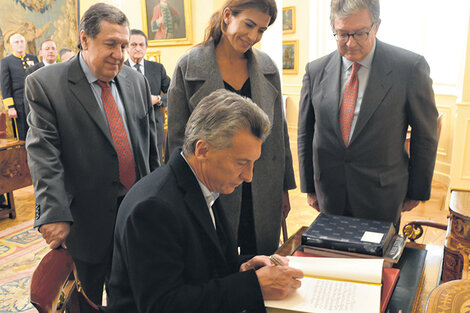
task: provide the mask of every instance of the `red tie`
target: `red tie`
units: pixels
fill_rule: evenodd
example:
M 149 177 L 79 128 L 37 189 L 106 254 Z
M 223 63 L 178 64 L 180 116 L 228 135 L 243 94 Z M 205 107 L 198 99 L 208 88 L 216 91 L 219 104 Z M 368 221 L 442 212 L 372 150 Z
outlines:
M 352 71 L 346 83 L 341 106 L 340 111 L 340 127 L 342 135 L 343 140 L 346 147 L 348 146 L 350 133 L 358 94 L 358 89 L 359 83 L 358 79 L 357 72 L 360 66 L 360 63 L 354 63 L 352 67 Z
M 98 80 L 97 82 L 102 89 L 101 97 L 103 104 L 114 145 L 118 156 L 120 181 L 125 188 L 130 189 L 136 178 L 134 161 L 129 139 L 120 113 L 117 105 L 112 94 L 108 83 Z

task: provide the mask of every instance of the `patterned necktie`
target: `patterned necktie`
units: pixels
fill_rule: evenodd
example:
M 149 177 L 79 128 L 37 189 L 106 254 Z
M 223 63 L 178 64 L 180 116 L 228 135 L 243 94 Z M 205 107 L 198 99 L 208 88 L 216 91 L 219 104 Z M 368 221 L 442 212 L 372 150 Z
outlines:
M 346 147 L 348 146 L 350 133 L 355 110 L 358 93 L 358 89 L 359 83 L 358 79 L 357 72 L 360 66 L 360 63 L 354 63 L 352 67 L 352 71 L 346 83 L 344 91 L 343 98 L 340 110 L 340 127 L 343 140 Z
M 133 155 L 130 144 L 121 114 L 115 101 L 108 83 L 98 80 L 97 82 L 102 89 L 101 96 L 109 127 L 113 142 L 117 153 L 119 166 L 119 173 L 120 181 L 125 188 L 129 190 L 135 181 L 136 179 L 135 167 Z
M 135 67 L 137 71 L 137 72 L 142 73 L 141 69 L 140 68 L 141 66 L 138 62 L 137 64 L 136 62 Z

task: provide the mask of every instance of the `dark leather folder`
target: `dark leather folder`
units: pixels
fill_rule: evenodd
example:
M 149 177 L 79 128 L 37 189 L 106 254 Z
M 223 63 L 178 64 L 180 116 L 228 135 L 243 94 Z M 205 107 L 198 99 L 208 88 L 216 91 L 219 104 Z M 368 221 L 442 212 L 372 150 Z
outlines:
M 387 311 L 392 312 L 397 312 L 401 309 L 403 313 L 409 313 L 412 311 L 413 305 L 422 274 L 427 252 L 425 249 L 419 249 L 406 247 L 398 263 L 393 267 L 400 268 L 400 275 L 388 306 Z

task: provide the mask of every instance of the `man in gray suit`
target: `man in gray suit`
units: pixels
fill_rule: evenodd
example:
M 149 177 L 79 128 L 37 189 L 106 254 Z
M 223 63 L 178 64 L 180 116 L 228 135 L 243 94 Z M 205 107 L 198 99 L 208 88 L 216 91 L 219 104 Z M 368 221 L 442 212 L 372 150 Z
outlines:
M 160 158 L 160 162 L 162 162 L 163 143 L 165 138 L 164 133 L 164 118 L 162 114 L 161 108 L 167 107 L 167 93 L 170 83 L 170 78 L 167 74 L 163 65 L 157 62 L 149 61 L 144 59 L 147 50 L 148 44 L 147 36 L 141 31 L 136 29 L 132 29 L 131 32 L 129 45 L 128 49 L 129 59 L 124 62 L 124 64 L 143 74 L 147 78 L 150 87 L 155 114 L 155 119 L 157 130 L 157 139 Z
M 401 212 L 413 209 L 418 203 L 429 199 L 437 146 L 437 114 L 428 65 L 422 56 L 403 49 L 386 44 L 375 38 L 381 21 L 379 17 L 380 9 L 378 0 L 331 0 L 331 24 L 337 43 L 337 51 L 307 64 L 303 82 L 299 111 L 298 146 L 301 184 L 301 190 L 308 194 L 308 203 L 321 212 L 390 221 L 399 225 Z M 405 146 L 406 132 L 410 125 L 412 129 L 409 156 Z
M 34 183 L 36 207 L 35 225 L 52 249 L 63 246 L 68 248 L 74 260 L 85 291 L 93 302 L 100 304 L 103 292 L 103 284 L 109 275 L 111 262 L 114 224 L 120 202 L 132 184 L 159 166 L 154 117 L 150 91 L 144 77 L 127 67 L 123 67 L 124 53 L 129 41 L 128 18 L 118 9 L 108 4 L 100 3 L 92 6 L 86 11 L 81 20 L 79 33 L 81 52 L 68 62 L 48 66 L 28 76 L 26 80 L 26 97 L 31 109 L 28 119 L 30 127 L 26 141 L 28 161 Z

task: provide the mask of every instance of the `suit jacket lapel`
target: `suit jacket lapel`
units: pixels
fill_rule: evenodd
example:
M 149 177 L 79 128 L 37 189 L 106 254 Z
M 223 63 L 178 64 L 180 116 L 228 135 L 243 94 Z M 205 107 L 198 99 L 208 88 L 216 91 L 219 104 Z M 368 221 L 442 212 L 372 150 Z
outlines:
M 79 56 L 76 56 L 75 59 L 70 62 L 69 69 L 69 79 L 70 89 L 73 95 L 76 97 L 78 104 L 82 105 L 93 121 L 97 124 L 98 128 L 102 131 L 112 145 L 113 143 L 111 135 L 105 119 L 94 94 L 79 63 Z
M 138 132 L 133 128 L 137 126 L 134 122 L 137 118 L 137 106 L 135 102 L 137 98 L 135 91 L 127 77 L 126 70 L 122 69 L 115 79 L 116 82 L 119 87 L 120 93 L 119 93 L 125 109 L 127 121 L 126 122 L 131 138 L 131 143 L 138 142 L 139 138 L 134 138 Z
M 364 128 L 371 116 L 382 102 L 389 90 L 391 89 L 393 82 L 391 72 L 392 74 L 393 69 L 383 48 L 381 42 L 377 40 L 376 48 L 373 61 L 372 63 L 367 86 L 362 100 L 360 112 L 350 143 L 351 144 Z
M 182 149 L 178 149 L 171 156 L 169 164 L 174 171 L 179 186 L 185 192 L 184 197 L 184 201 L 189 211 L 197 222 L 207 234 L 221 258 L 226 262 L 225 256 L 223 252 L 215 229 L 211 219 L 207 205 L 196 178 L 191 169 L 180 153 Z
M 343 142 L 340 128 L 339 123 L 339 115 L 341 87 L 340 83 L 341 77 L 341 57 L 336 51 L 325 67 L 325 74 L 320 84 L 320 90 L 322 90 L 322 98 L 321 102 L 324 103 L 323 110 L 326 110 L 326 115 L 329 116 L 331 125 L 334 125 L 334 130 L 339 140 Z

